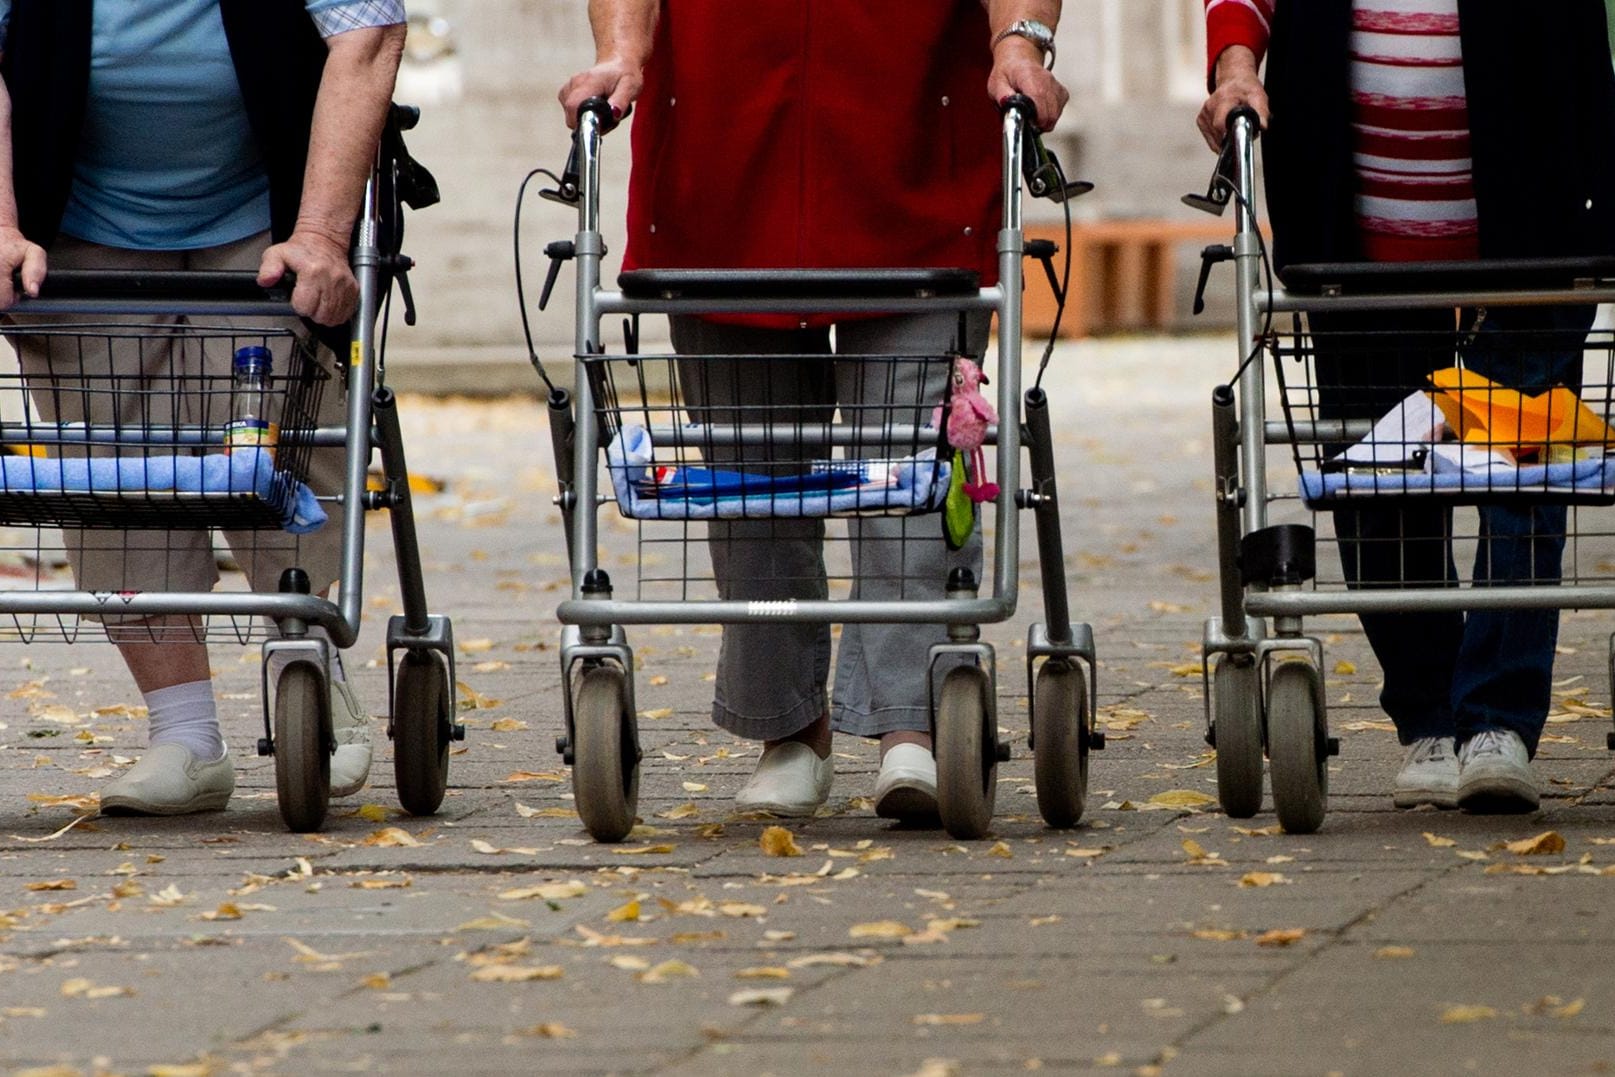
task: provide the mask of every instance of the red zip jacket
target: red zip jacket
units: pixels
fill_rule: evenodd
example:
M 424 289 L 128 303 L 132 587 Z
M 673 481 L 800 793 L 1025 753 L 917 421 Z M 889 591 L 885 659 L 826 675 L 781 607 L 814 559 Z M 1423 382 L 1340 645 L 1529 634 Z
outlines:
M 765 0 L 741 6 L 730 0 L 666 0 L 632 128 L 632 162 L 624 268 L 818 268 L 959 267 L 979 270 L 985 283 L 996 281 L 996 237 L 1001 210 L 1001 121 L 985 90 L 991 60 L 988 22 L 978 0 L 937 0 L 900 5 L 854 0 Z

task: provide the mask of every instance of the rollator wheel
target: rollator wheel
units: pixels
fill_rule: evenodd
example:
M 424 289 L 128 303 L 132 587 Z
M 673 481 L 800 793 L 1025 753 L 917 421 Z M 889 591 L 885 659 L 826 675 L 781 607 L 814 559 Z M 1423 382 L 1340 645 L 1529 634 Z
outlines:
M 573 708 L 573 785 L 576 807 L 587 831 L 597 842 L 614 843 L 623 840 L 635 826 L 640 767 L 636 720 L 627 705 L 625 673 L 615 665 L 599 665 L 583 669 L 577 678 Z
M 1037 672 L 1031 721 L 1036 795 L 1040 813 L 1050 828 L 1069 828 L 1075 826 L 1083 814 L 1087 790 L 1089 741 L 1087 690 L 1081 666 L 1073 660 L 1057 658 L 1046 661 Z
M 318 831 L 326 818 L 330 795 L 330 708 L 329 689 L 323 672 L 311 661 L 293 661 L 284 668 L 277 683 L 274 716 L 274 753 L 279 810 L 290 831 L 304 833 Z
M 435 814 L 446 792 L 450 747 L 454 736 L 447 671 L 443 660 L 430 652 L 411 650 L 402 655 L 397 674 L 392 721 L 395 777 L 400 804 L 414 816 Z
M 1213 676 L 1215 749 L 1219 800 L 1227 816 L 1241 819 L 1253 817 L 1262 807 L 1263 755 L 1259 666 L 1253 661 L 1243 665 L 1226 655 L 1218 659 Z
M 935 753 L 938 775 L 938 809 L 943 826 L 951 836 L 961 839 L 980 839 L 988 834 L 994 809 L 997 774 L 996 730 L 988 727 L 992 720 L 988 697 L 988 676 L 976 666 L 964 666 L 949 670 L 941 685 L 935 721 Z
M 1276 813 L 1286 833 L 1310 834 L 1320 827 L 1325 816 L 1327 789 L 1327 732 L 1319 698 L 1318 673 L 1309 662 L 1291 661 L 1276 666 L 1269 685 L 1267 722 L 1270 769 Z

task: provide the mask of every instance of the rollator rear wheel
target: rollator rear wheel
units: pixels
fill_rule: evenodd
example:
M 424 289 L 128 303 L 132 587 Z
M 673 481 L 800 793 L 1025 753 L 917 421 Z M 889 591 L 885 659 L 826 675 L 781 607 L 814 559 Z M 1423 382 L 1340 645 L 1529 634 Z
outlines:
M 1083 814 L 1087 789 L 1089 740 L 1088 731 L 1089 714 L 1085 679 L 1080 665 L 1073 660 L 1057 658 L 1046 661 L 1037 672 L 1031 720 L 1036 794 L 1040 814 L 1051 828 L 1074 827 Z
M 938 775 L 938 809 L 943 826 L 951 836 L 961 839 L 978 839 L 988 834 L 994 809 L 997 773 L 996 730 L 989 727 L 991 716 L 988 697 L 988 676 L 976 666 L 962 666 L 949 671 L 941 685 L 935 721 L 935 753 Z
M 330 795 L 330 693 L 323 672 L 311 661 L 293 661 L 284 668 L 277 683 L 274 716 L 274 754 L 279 810 L 290 831 L 303 833 L 318 831 L 326 818 Z
M 1319 698 L 1318 673 L 1309 662 L 1293 661 L 1277 664 L 1269 685 L 1267 722 L 1271 776 L 1276 813 L 1286 833 L 1310 834 L 1320 827 L 1325 816 L 1327 789 L 1327 732 Z
M 1253 817 L 1262 807 L 1263 755 L 1259 668 L 1254 661 L 1239 665 L 1234 658 L 1225 655 L 1218 659 L 1213 675 L 1214 713 L 1214 734 L 1219 802 L 1227 816 L 1241 819 Z
M 599 665 L 583 669 L 577 678 L 573 708 L 573 786 L 577 810 L 586 829 L 597 842 L 614 843 L 623 840 L 635 825 L 640 768 L 640 757 L 635 716 L 628 710 L 625 673 L 615 665 Z
M 410 650 L 402 656 L 397 673 L 392 720 L 395 777 L 400 804 L 414 816 L 431 815 L 439 809 L 446 791 L 450 746 L 454 737 L 447 669 L 443 660 L 430 652 Z

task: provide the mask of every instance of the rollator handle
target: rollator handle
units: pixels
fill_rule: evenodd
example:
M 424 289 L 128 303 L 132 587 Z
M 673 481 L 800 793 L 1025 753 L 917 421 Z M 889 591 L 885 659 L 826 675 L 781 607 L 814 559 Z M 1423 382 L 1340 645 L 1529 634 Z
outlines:
M 1001 112 L 1006 115 L 1013 111 L 1021 114 L 1024 124 L 1023 174 L 1027 190 L 1033 197 L 1044 198 L 1059 204 L 1091 192 L 1095 187 L 1090 181 L 1067 181 L 1057 157 L 1044 143 L 1038 124 L 1036 105 L 1028 96 L 1015 93 L 1001 103 Z
M 568 158 L 563 168 L 557 188 L 540 190 L 540 196 L 546 200 L 569 206 L 576 206 L 580 197 L 579 154 L 578 133 L 574 131 Z M 619 121 L 607 99 L 597 96 L 586 99 L 579 107 L 580 116 L 585 112 L 593 114 L 597 119 L 602 133 L 609 133 L 618 125 Z M 631 108 L 623 118 L 632 112 Z
M 1181 200 L 1183 204 L 1214 216 L 1222 216 L 1233 194 L 1234 148 L 1233 129 L 1238 124 L 1249 125 L 1251 138 L 1259 138 L 1261 130 L 1259 115 L 1250 106 L 1240 106 L 1232 111 L 1227 118 L 1227 131 L 1206 194 L 1186 194 Z
M 38 298 L 42 300 L 96 300 L 101 301 L 170 299 L 182 302 L 207 301 L 289 303 L 296 279 L 290 271 L 276 284 L 266 288 L 257 284 L 257 271 L 132 271 L 55 269 L 48 272 Z M 21 271 L 13 273 L 13 283 L 21 295 Z

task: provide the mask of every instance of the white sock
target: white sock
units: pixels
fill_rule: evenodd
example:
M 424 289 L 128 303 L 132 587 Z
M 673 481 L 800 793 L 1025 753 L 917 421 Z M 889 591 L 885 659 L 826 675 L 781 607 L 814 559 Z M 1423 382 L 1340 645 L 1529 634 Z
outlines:
M 310 638 L 324 639 L 327 643 L 330 656 L 329 675 L 334 682 L 346 683 L 345 671 L 340 652 L 330 641 L 329 633 L 321 626 L 309 626 L 308 633 Z M 271 683 L 277 682 L 280 675 L 292 659 L 283 652 L 272 653 L 269 667 Z
M 148 708 L 149 732 L 148 742 L 151 747 L 172 743 L 186 747 L 197 760 L 211 762 L 223 759 L 227 751 L 218 718 L 211 680 L 199 680 L 145 693 L 143 697 Z

